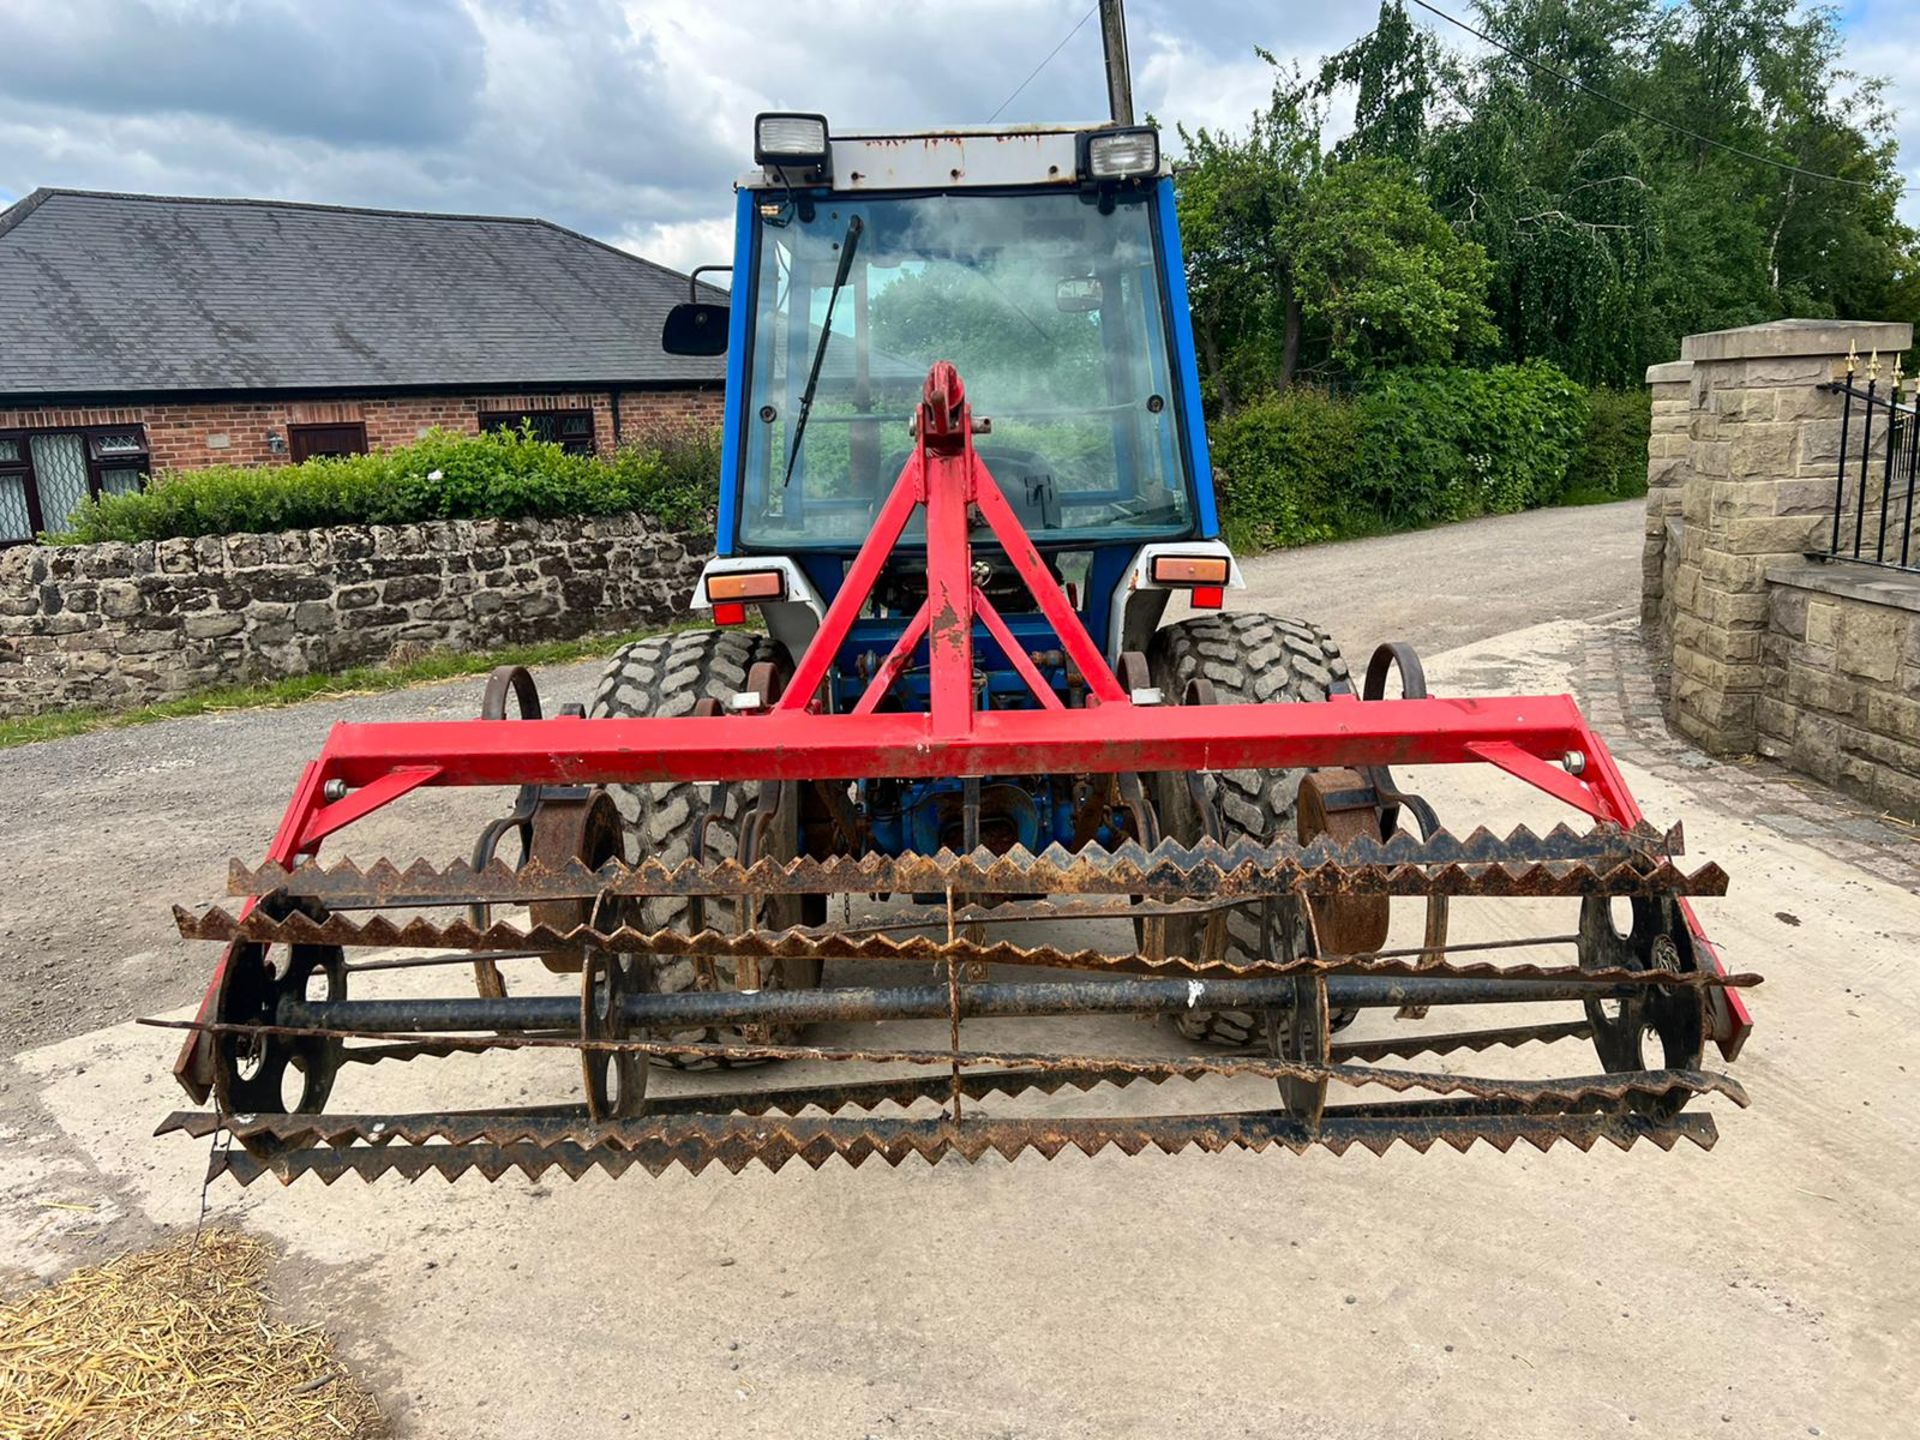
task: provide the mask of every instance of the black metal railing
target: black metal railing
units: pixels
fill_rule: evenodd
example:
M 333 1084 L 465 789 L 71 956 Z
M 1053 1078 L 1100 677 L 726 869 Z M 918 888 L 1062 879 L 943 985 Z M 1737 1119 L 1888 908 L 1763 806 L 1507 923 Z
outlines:
M 1915 486 L 1920 467 L 1920 388 L 1910 389 L 1908 402 L 1901 402 L 1902 379 L 1896 362 L 1891 383 L 1881 384 L 1877 357 L 1867 365 L 1868 377 L 1863 385 L 1850 358 L 1845 377 L 1823 388 L 1842 396 L 1841 435 L 1836 466 L 1833 513 L 1826 556 L 1882 567 L 1920 572 L 1920 547 L 1915 544 Z

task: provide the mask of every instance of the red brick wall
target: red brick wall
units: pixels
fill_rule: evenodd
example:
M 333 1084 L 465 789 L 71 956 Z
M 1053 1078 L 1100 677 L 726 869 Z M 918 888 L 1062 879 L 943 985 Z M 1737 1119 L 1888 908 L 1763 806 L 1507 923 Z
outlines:
M 269 433 L 285 441 L 289 424 L 364 423 L 370 447 L 381 450 L 408 443 L 430 428 L 477 434 L 481 412 L 590 409 L 594 416 L 596 446 L 604 453 L 614 445 L 612 408 L 607 390 L 596 391 L 472 396 L 428 396 L 325 401 L 267 400 L 76 409 L 0 410 L 0 430 L 142 424 L 145 430 L 155 470 L 194 469 L 217 464 L 285 464 L 290 455 L 268 448 Z M 629 390 L 620 392 L 620 441 L 634 442 L 658 431 L 692 425 L 719 425 L 724 404 L 720 388 L 665 391 Z
M 671 391 L 626 391 L 621 393 L 621 438 L 623 442 L 634 442 L 664 431 L 693 427 L 717 428 L 723 421 L 724 395 L 720 387 Z

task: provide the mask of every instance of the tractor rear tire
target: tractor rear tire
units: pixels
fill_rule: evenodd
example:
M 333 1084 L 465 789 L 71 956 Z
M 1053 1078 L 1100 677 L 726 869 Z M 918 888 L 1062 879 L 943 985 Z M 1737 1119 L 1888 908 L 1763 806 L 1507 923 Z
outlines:
M 593 717 L 688 717 L 703 696 L 725 701 L 746 688 L 749 667 L 781 658 L 776 644 L 764 635 L 728 630 L 700 630 L 642 639 L 623 648 L 607 663 L 589 711 Z M 711 803 L 726 805 L 720 821 L 707 829 L 706 859 L 735 858 L 737 822 L 757 804 L 759 785 L 747 781 L 724 788 L 679 781 L 607 787 L 623 821 L 627 861 L 632 864 L 651 857 L 671 866 L 691 857 Z M 630 921 L 651 929 L 689 929 L 694 909 L 686 896 L 656 896 L 640 900 Z M 821 962 L 785 959 L 769 963 L 759 980 L 761 989 L 816 989 L 821 979 Z M 690 957 L 660 957 L 653 962 L 656 990 L 674 993 L 703 988 L 701 967 Z M 803 923 L 798 895 L 760 900 L 754 923 L 775 928 Z M 675 1042 L 737 1044 L 748 1038 L 735 1028 L 708 1027 L 662 1035 Z M 723 930 L 736 921 L 734 903 L 716 897 L 706 903 L 706 923 Z M 709 1069 L 736 1063 L 691 1057 L 656 1057 L 656 1063 L 682 1069 Z M 791 859 L 798 836 L 773 837 L 764 858 Z M 713 988 L 733 989 L 731 964 L 720 960 L 707 971 Z M 777 1026 L 764 1040 L 780 1045 L 797 1039 L 798 1029 Z
M 1320 702 L 1349 677 L 1347 665 L 1333 639 L 1313 623 L 1251 611 L 1194 617 L 1157 630 L 1148 648 L 1149 671 L 1168 704 L 1180 703 L 1195 679 L 1210 681 L 1216 704 Z M 1304 769 L 1212 771 L 1203 779 L 1227 844 L 1246 838 L 1263 844 L 1295 838 L 1297 793 Z M 1191 1011 L 1174 1016 L 1176 1028 L 1189 1040 L 1260 1049 L 1265 1043 L 1266 1017 L 1239 1011 Z M 1162 828 L 1168 837 L 1190 845 L 1203 838 L 1199 814 L 1189 798 L 1184 775 L 1159 776 L 1154 797 Z M 1262 906 L 1254 903 L 1227 911 L 1225 960 L 1242 963 L 1270 958 L 1261 952 Z M 1169 928 L 1169 953 L 1193 956 L 1201 926 L 1193 923 Z

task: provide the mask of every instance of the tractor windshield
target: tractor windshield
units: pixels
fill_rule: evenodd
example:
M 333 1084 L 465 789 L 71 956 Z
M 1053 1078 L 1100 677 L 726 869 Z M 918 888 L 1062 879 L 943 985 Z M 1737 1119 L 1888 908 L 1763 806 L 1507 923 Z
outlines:
M 1041 542 L 1168 537 L 1191 530 L 1192 506 L 1176 425 L 1171 356 L 1148 196 L 1124 197 L 1103 207 L 1067 192 L 804 199 L 766 192 L 761 208 L 740 512 L 742 542 L 774 549 L 856 546 L 910 454 L 909 422 L 930 364 L 946 358 L 957 365 L 977 416 L 993 422 L 975 445 L 1030 532 Z M 817 350 L 819 380 L 796 453 L 795 430 Z M 842 246 L 851 232 L 860 238 L 843 288 L 833 299 Z

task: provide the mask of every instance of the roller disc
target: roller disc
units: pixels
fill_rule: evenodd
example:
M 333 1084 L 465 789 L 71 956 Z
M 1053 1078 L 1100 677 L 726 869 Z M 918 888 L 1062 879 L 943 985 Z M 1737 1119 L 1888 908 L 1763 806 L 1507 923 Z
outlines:
M 1623 999 L 1586 1000 L 1585 1007 L 1601 1065 L 1611 1074 L 1654 1068 L 1693 1069 L 1701 1060 L 1706 1029 L 1703 991 L 1676 988 L 1643 990 Z M 1682 972 L 1695 970 L 1692 943 L 1677 902 L 1665 896 L 1619 900 L 1597 895 L 1582 901 L 1578 948 L 1579 965 L 1586 970 L 1617 968 Z M 1616 922 L 1614 907 L 1630 905 L 1631 922 L 1624 932 Z
M 1268 1051 L 1274 1058 L 1302 1065 L 1326 1066 L 1331 1055 L 1331 1026 L 1324 974 L 1300 976 L 1293 983 L 1292 1004 L 1267 1013 Z M 1272 922 L 1277 930 L 1275 952 L 1290 960 L 1308 958 L 1318 953 L 1307 909 L 1290 896 L 1273 902 Z M 1285 1075 L 1277 1078 L 1283 1110 L 1313 1133 L 1318 1130 L 1326 1102 L 1328 1082 L 1324 1075 L 1317 1079 Z
M 328 1038 L 222 1032 L 214 1037 L 214 1092 L 217 1105 L 226 1113 L 315 1113 L 324 1107 L 340 1062 L 341 1041 Z M 237 941 L 229 954 L 216 999 L 215 1021 L 222 1024 L 271 1026 L 277 1023 L 279 1001 L 287 996 L 338 1001 L 346 997 L 347 979 L 343 953 L 339 946 L 274 946 Z M 290 1100 L 287 1088 L 289 1072 L 299 1075 L 299 1093 Z
M 618 1041 L 628 1038 L 628 1029 L 620 1010 L 624 996 L 645 988 L 648 966 L 636 955 L 591 952 L 583 964 L 581 991 L 581 1035 L 586 1041 Z M 597 1121 L 630 1118 L 642 1112 L 650 1068 L 643 1057 L 635 1052 L 585 1048 L 581 1052 L 583 1084 L 590 1117 Z

